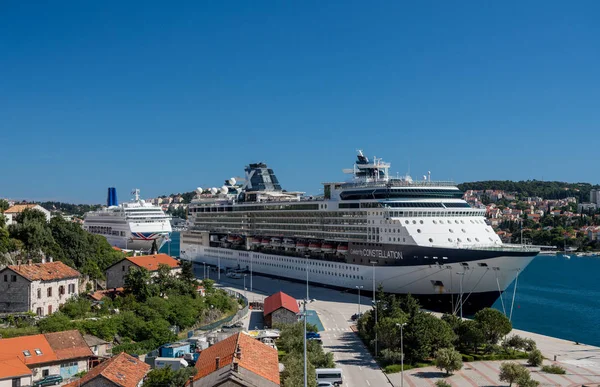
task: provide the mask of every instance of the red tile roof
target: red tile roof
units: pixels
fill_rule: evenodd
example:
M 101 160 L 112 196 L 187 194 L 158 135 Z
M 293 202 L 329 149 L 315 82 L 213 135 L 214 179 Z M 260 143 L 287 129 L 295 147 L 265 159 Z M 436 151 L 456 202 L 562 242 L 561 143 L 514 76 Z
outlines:
M 264 301 L 263 313 L 265 317 L 270 314 L 276 310 L 282 308 L 282 307 L 295 313 L 299 313 L 298 305 L 296 299 L 280 291 L 268 297 Z
M 59 261 L 55 262 L 37 263 L 30 264 L 12 265 L 7 268 L 22 276 L 30 281 L 35 281 L 39 280 L 44 281 L 51 281 L 72 278 L 77 278 L 82 275 L 76 270 Z
M 0 356 L 10 356 L 17 357 L 23 361 L 26 365 L 31 365 L 56 361 L 59 360 L 55 352 L 54 352 L 46 338 L 43 334 L 25 336 L 12 338 L 0 339 Z M 25 355 L 24 351 L 28 351 L 29 356 Z M 39 354 L 35 351 L 38 350 Z
M 150 271 L 157 271 L 160 264 L 164 264 L 170 266 L 171 268 L 175 268 L 179 267 L 178 261 L 166 254 L 156 254 L 154 255 L 147 255 L 143 256 L 129 257 L 125 258 L 134 264 L 140 267 L 143 267 Z
M 194 382 L 208 375 L 217 370 L 216 363 L 216 358 L 220 357 L 219 370 L 233 363 L 235 354 L 239 346 L 240 354 L 235 360 L 239 366 L 264 378 L 277 384 L 280 384 L 278 355 L 275 349 L 259 341 L 244 333 L 238 333 L 202 351 L 195 366 L 197 370 L 194 380 Z
M 44 334 L 48 342 L 56 354 L 57 358 L 60 360 L 81 358 L 84 357 L 90 357 L 94 355 L 78 330 L 69 330 L 60 332 L 48 333 Z
M 103 290 L 99 290 L 95 292 L 89 293 L 89 297 L 96 301 L 101 301 L 104 297 L 109 296 L 116 296 L 124 292 L 124 288 L 122 287 L 118 287 L 118 288 Z
M 150 369 L 149 365 L 123 352 L 122 353 L 107 360 L 91 370 L 84 376 L 80 379 L 65 385 L 62 387 L 78 387 L 83 386 L 100 376 L 105 378 L 118 385 L 124 387 L 137 387 L 141 380 L 143 379 Z
M 24 211 L 26 209 L 32 209 L 37 206 L 39 205 L 35 204 L 16 204 L 4 211 L 4 213 L 20 213 Z
M 0 356 L 0 379 L 29 375 L 33 374 L 31 371 L 23 362 L 23 361 L 16 356 L 4 357 Z

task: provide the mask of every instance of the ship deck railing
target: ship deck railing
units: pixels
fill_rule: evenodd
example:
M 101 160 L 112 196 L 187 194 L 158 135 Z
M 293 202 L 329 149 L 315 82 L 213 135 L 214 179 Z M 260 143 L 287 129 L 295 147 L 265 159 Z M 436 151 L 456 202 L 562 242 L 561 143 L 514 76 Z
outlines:
M 364 182 L 366 181 L 356 182 L 347 182 L 342 185 L 343 188 L 359 188 L 392 187 L 455 187 L 456 183 L 453 181 L 425 181 L 423 180 L 411 181 L 391 179 L 390 180 L 374 181 Z
M 462 249 L 475 250 L 492 251 L 521 252 L 529 252 L 540 251 L 540 247 L 532 245 L 512 244 L 494 244 L 484 245 L 472 244 L 468 244 L 457 246 L 452 246 L 451 248 Z M 431 247 L 445 248 L 449 248 L 448 246 L 433 246 Z

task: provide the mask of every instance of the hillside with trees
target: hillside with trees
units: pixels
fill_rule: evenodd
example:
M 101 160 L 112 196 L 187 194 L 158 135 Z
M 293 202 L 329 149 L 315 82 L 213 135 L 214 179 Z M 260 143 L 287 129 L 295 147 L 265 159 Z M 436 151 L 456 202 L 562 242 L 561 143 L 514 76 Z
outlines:
M 19 259 L 24 260 L 31 259 L 37 263 L 45 256 L 61 261 L 93 279 L 103 278 L 105 269 L 123 257 L 122 253 L 113 249 L 104 237 L 86 232 L 79 224 L 66 221 L 60 216 L 51 218 L 50 222 L 46 221 L 44 214 L 36 210 L 26 209 L 17 218 L 17 223 L 7 227 L 4 223 L 4 216 L 0 216 L 0 266 L 16 263 Z
M 512 181 L 488 180 L 490 181 L 467 182 L 457 185 L 462 191 L 471 190 L 502 190 L 508 192 L 515 192 L 520 198 L 537 196 L 546 199 L 563 199 L 567 197 L 576 197 L 580 203 L 589 201 L 591 188 L 600 188 L 600 185 L 593 185 L 589 183 L 570 183 L 554 181 L 540 181 L 536 180 L 518 181 Z

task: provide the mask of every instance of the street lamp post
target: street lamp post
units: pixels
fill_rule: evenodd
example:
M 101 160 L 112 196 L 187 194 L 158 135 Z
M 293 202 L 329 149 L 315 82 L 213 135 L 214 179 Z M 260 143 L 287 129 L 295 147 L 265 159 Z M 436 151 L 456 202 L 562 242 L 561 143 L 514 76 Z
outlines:
M 376 295 L 375 284 L 375 267 L 376 261 L 370 261 L 370 262 L 373 266 L 373 299 L 372 304 L 373 302 L 373 307 L 375 310 L 375 355 L 377 358 L 378 350 L 378 342 L 377 325 L 378 321 L 377 314 Z
M 396 325 L 400 327 L 401 333 L 401 387 L 403 387 L 404 378 L 403 375 L 403 362 L 404 358 L 403 347 L 403 327 L 407 324 L 405 323 L 397 323 Z
M 463 281 L 465 273 L 464 271 L 462 272 L 458 272 L 457 274 L 461 276 L 460 285 L 460 293 L 459 297 L 460 303 L 460 315 L 461 321 L 463 318 Z
M 307 378 L 307 339 L 306 335 L 307 331 L 307 312 L 306 307 L 307 303 L 310 303 L 316 300 L 312 300 L 304 299 L 303 302 L 303 313 L 301 313 L 304 319 L 304 338 L 303 342 L 304 346 L 304 387 L 308 387 Z
M 357 284 L 356 288 L 358 289 L 358 315 L 360 315 L 360 309 L 361 303 L 360 294 L 360 290 L 361 288 L 362 290 L 363 286 L 358 286 Z
M 206 279 L 206 262 L 203 262 L 203 279 Z
M 254 254 L 250 253 L 250 289 L 252 293 L 253 291 L 253 266 L 252 268 L 253 261 L 252 257 L 253 255 Z
M 220 283 L 220 271 L 221 273 L 220 266 L 220 256 L 218 256 L 218 280 Z
M 244 277 L 244 295 L 246 298 L 247 300 L 247 294 L 246 290 L 247 292 L 246 283 L 246 278 L 247 274 L 244 274 L 243 279 Z

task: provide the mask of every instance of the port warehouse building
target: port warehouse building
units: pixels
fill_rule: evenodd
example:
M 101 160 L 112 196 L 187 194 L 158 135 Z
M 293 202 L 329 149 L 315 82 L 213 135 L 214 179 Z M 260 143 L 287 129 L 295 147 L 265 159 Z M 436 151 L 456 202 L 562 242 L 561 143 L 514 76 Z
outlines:
M 264 301 L 263 313 L 265 325 L 271 327 L 275 324 L 292 324 L 298 321 L 299 308 L 296 299 L 280 291 L 266 298 Z

